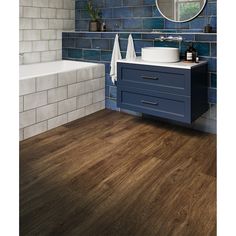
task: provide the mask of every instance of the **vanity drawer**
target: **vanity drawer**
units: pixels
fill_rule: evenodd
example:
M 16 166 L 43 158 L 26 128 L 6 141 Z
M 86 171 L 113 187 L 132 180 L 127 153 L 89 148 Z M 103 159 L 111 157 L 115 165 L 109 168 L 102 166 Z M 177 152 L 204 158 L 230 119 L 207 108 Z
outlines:
M 168 68 L 161 68 L 149 66 L 137 65 L 133 65 L 118 63 L 118 79 L 119 77 L 118 83 L 122 86 L 141 88 L 148 90 L 152 90 L 169 93 L 184 95 L 190 95 L 190 87 L 189 70 L 178 69 Z
M 161 117 L 164 118 L 171 119 L 182 122 L 191 123 L 191 119 L 189 109 L 190 111 L 190 98 L 182 96 L 177 96 L 166 94 L 162 94 L 162 93 L 154 95 L 138 93 L 132 91 L 122 90 L 118 90 L 119 96 L 118 105 L 122 108 L 133 110 L 143 113 Z

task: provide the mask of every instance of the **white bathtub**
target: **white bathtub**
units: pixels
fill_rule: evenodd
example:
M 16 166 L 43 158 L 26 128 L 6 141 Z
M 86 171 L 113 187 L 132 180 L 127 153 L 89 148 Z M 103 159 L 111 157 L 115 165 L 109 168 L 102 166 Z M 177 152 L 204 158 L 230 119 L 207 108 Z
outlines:
M 20 140 L 23 140 L 51 129 L 88 115 L 105 108 L 105 66 L 101 64 L 72 61 L 54 61 L 56 62 L 40 63 L 20 66 L 20 83 L 19 100 L 20 104 L 19 108 L 20 116 Z
M 92 63 L 82 62 L 63 60 L 59 61 L 56 61 L 44 63 L 40 63 L 27 65 L 21 65 L 19 71 L 20 77 L 19 75 L 20 79 L 26 79 L 30 78 L 35 77 L 45 76 L 53 74 L 76 70 L 97 65 L 98 64 Z

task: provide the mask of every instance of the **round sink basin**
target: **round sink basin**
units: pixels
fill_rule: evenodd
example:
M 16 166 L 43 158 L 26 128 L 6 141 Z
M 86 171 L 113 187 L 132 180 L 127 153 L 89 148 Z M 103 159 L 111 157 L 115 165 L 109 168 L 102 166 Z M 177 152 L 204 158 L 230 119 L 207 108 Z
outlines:
M 180 59 L 179 53 L 179 49 L 178 48 L 164 47 L 145 47 L 147 48 L 142 48 L 142 53 L 141 51 L 142 59 L 142 60 L 146 61 L 155 62 L 164 62 L 169 63 L 178 62 Z

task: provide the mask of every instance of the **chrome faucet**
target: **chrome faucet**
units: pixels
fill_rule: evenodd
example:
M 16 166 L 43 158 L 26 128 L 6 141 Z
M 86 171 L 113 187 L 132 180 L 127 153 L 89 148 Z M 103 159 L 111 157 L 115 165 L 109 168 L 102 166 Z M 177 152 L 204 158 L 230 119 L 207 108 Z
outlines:
M 165 41 L 174 42 L 172 41 L 181 42 L 183 41 L 183 38 L 180 36 L 175 37 L 171 36 L 166 37 L 162 36 L 158 37 L 160 38 L 155 38 L 156 41 L 161 41 L 161 42 Z

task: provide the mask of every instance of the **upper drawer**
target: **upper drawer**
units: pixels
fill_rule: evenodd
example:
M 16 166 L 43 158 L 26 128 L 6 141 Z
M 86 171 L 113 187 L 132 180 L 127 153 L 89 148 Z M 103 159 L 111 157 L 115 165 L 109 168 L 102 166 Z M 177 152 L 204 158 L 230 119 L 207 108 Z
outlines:
M 123 86 L 133 87 L 140 88 L 148 90 L 152 90 L 169 93 L 184 95 L 190 96 L 190 70 L 171 68 L 141 65 L 122 63 L 118 63 L 118 83 Z

